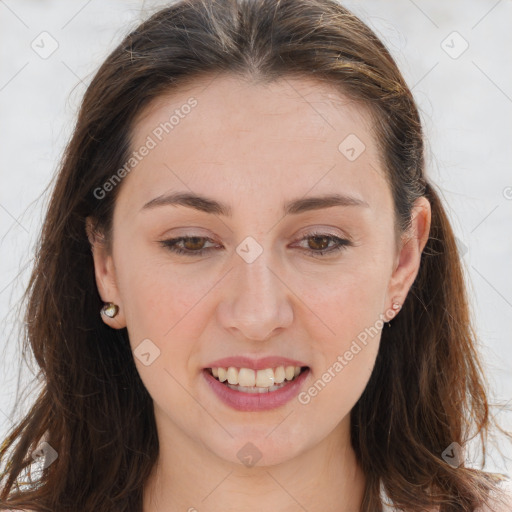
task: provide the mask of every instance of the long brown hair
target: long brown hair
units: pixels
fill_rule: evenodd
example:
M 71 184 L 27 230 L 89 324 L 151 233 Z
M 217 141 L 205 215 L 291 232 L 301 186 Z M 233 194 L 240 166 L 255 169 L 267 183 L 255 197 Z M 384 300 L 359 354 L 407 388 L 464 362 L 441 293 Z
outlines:
M 126 330 L 114 330 L 103 323 L 98 312 L 103 304 L 96 288 L 90 242 L 84 224 L 89 215 L 97 221 L 96 230 L 110 240 L 113 212 L 119 186 L 100 199 L 94 192 L 122 167 L 131 154 L 131 135 L 137 115 L 154 99 L 202 76 L 230 73 L 268 82 L 290 76 L 316 78 L 370 109 L 374 119 L 381 157 L 394 202 L 397 233 L 401 234 L 410 227 L 412 203 L 422 195 L 430 201 L 432 214 L 431 233 L 421 259 L 420 270 L 399 315 L 383 330 L 380 349 L 369 383 L 351 413 L 351 441 L 367 479 L 361 512 L 381 511 L 380 484 L 397 507 L 416 512 L 436 504 L 443 512 L 472 511 L 485 502 L 497 479 L 478 469 L 448 464 L 441 455 L 453 442 L 463 447 L 472 437 L 480 436 L 485 462 L 485 440 L 492 421 L 456 241 L 438 191 L 426 178 L 422 127 L 413 96 L 386 47 L 364 23 L 334 0 L 188 0 L 177 2 L 155 13 L 126 37 L 101 66 L 86 91 L 71 140 L 65 150 L 37 246 L 35 264 L 25 295 L 26 309 L 23 354 L 31 350 L 40 369 L 41 390 L 29 413 L 12 428 L 0 451 L 2 465 L 0 510 L 13 507 L 50 512 L 72 511 L 97 512 L 142 511 L 142 490 L 157 458 L 159 448 L 151 398 L 137 373 Z M 43 439 L 58 455 L 32 485 L 23 487 L 23 475 L 30 474 L 33 453 Z

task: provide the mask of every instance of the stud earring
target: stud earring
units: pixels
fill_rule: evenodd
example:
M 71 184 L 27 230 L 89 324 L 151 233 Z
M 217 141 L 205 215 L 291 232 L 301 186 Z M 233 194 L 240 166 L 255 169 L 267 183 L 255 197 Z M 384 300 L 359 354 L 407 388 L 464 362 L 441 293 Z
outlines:
M 394 315 L 387 323 L 388 327 L 391 327 L 391 322 L 396 316 L 401 308 L 401 304 L 400 303 L 395 301 L 392 305 L 392 309 L 394 310 Z
M 111 302 L 105 304 L 101 310 L 101 314 L 103 314 L 108 317 L 111 318 L 115 317 L 119 311 L 119 307 L 115 304 Z

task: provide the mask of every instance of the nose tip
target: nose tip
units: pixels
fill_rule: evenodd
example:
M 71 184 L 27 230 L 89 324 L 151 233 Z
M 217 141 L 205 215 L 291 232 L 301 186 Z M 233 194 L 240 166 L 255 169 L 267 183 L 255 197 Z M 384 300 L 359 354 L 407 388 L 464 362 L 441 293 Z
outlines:
M 244 339 L 251 341 L 265 341 L 274 336 L 276 331 L 281 330 L 291 324 L 293 317 L 293 313 L 285 292 L 287 288 L 277 276 L 275 271 L 267 264 L 264 255 L 260 255 L 253 263 L 241 262 L 236 275 L 232 276 L 231 286 L 226 295 L 224 303 L 220 305 L 221 320 L 225 328 L 234 329 L 240 332 Z

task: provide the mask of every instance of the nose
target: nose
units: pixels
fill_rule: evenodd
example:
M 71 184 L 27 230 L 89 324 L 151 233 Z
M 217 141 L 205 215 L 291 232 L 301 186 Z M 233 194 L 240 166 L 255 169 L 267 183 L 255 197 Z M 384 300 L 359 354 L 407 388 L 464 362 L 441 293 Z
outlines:
M 264 341 L 270 338 L 276 332 L 290 326 L 293 320 L 292 293 L 280 267 L 268 257 L 269 251 L 265 250 L 255 261 L 248 263 L 240 258 L 229 277 L 229 283 L 226 287 L 222 302 L 218 308 L 218 318 L 225 329 L 232 331 L 233 335 L 241 339 L 246 339 L 254 341 Z

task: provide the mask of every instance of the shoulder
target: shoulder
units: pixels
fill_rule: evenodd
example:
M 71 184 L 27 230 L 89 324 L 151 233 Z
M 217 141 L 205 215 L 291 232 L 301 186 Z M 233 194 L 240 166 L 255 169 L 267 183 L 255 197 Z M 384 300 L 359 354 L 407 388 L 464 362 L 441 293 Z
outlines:
M 508 512 L 512 511 L 512 480 L 506 476 L 504 479 L 499 482 L 499 490 L 491 496 L 490 500 L 488 504 L 484 506 L 479 508 L 476 512 Z

